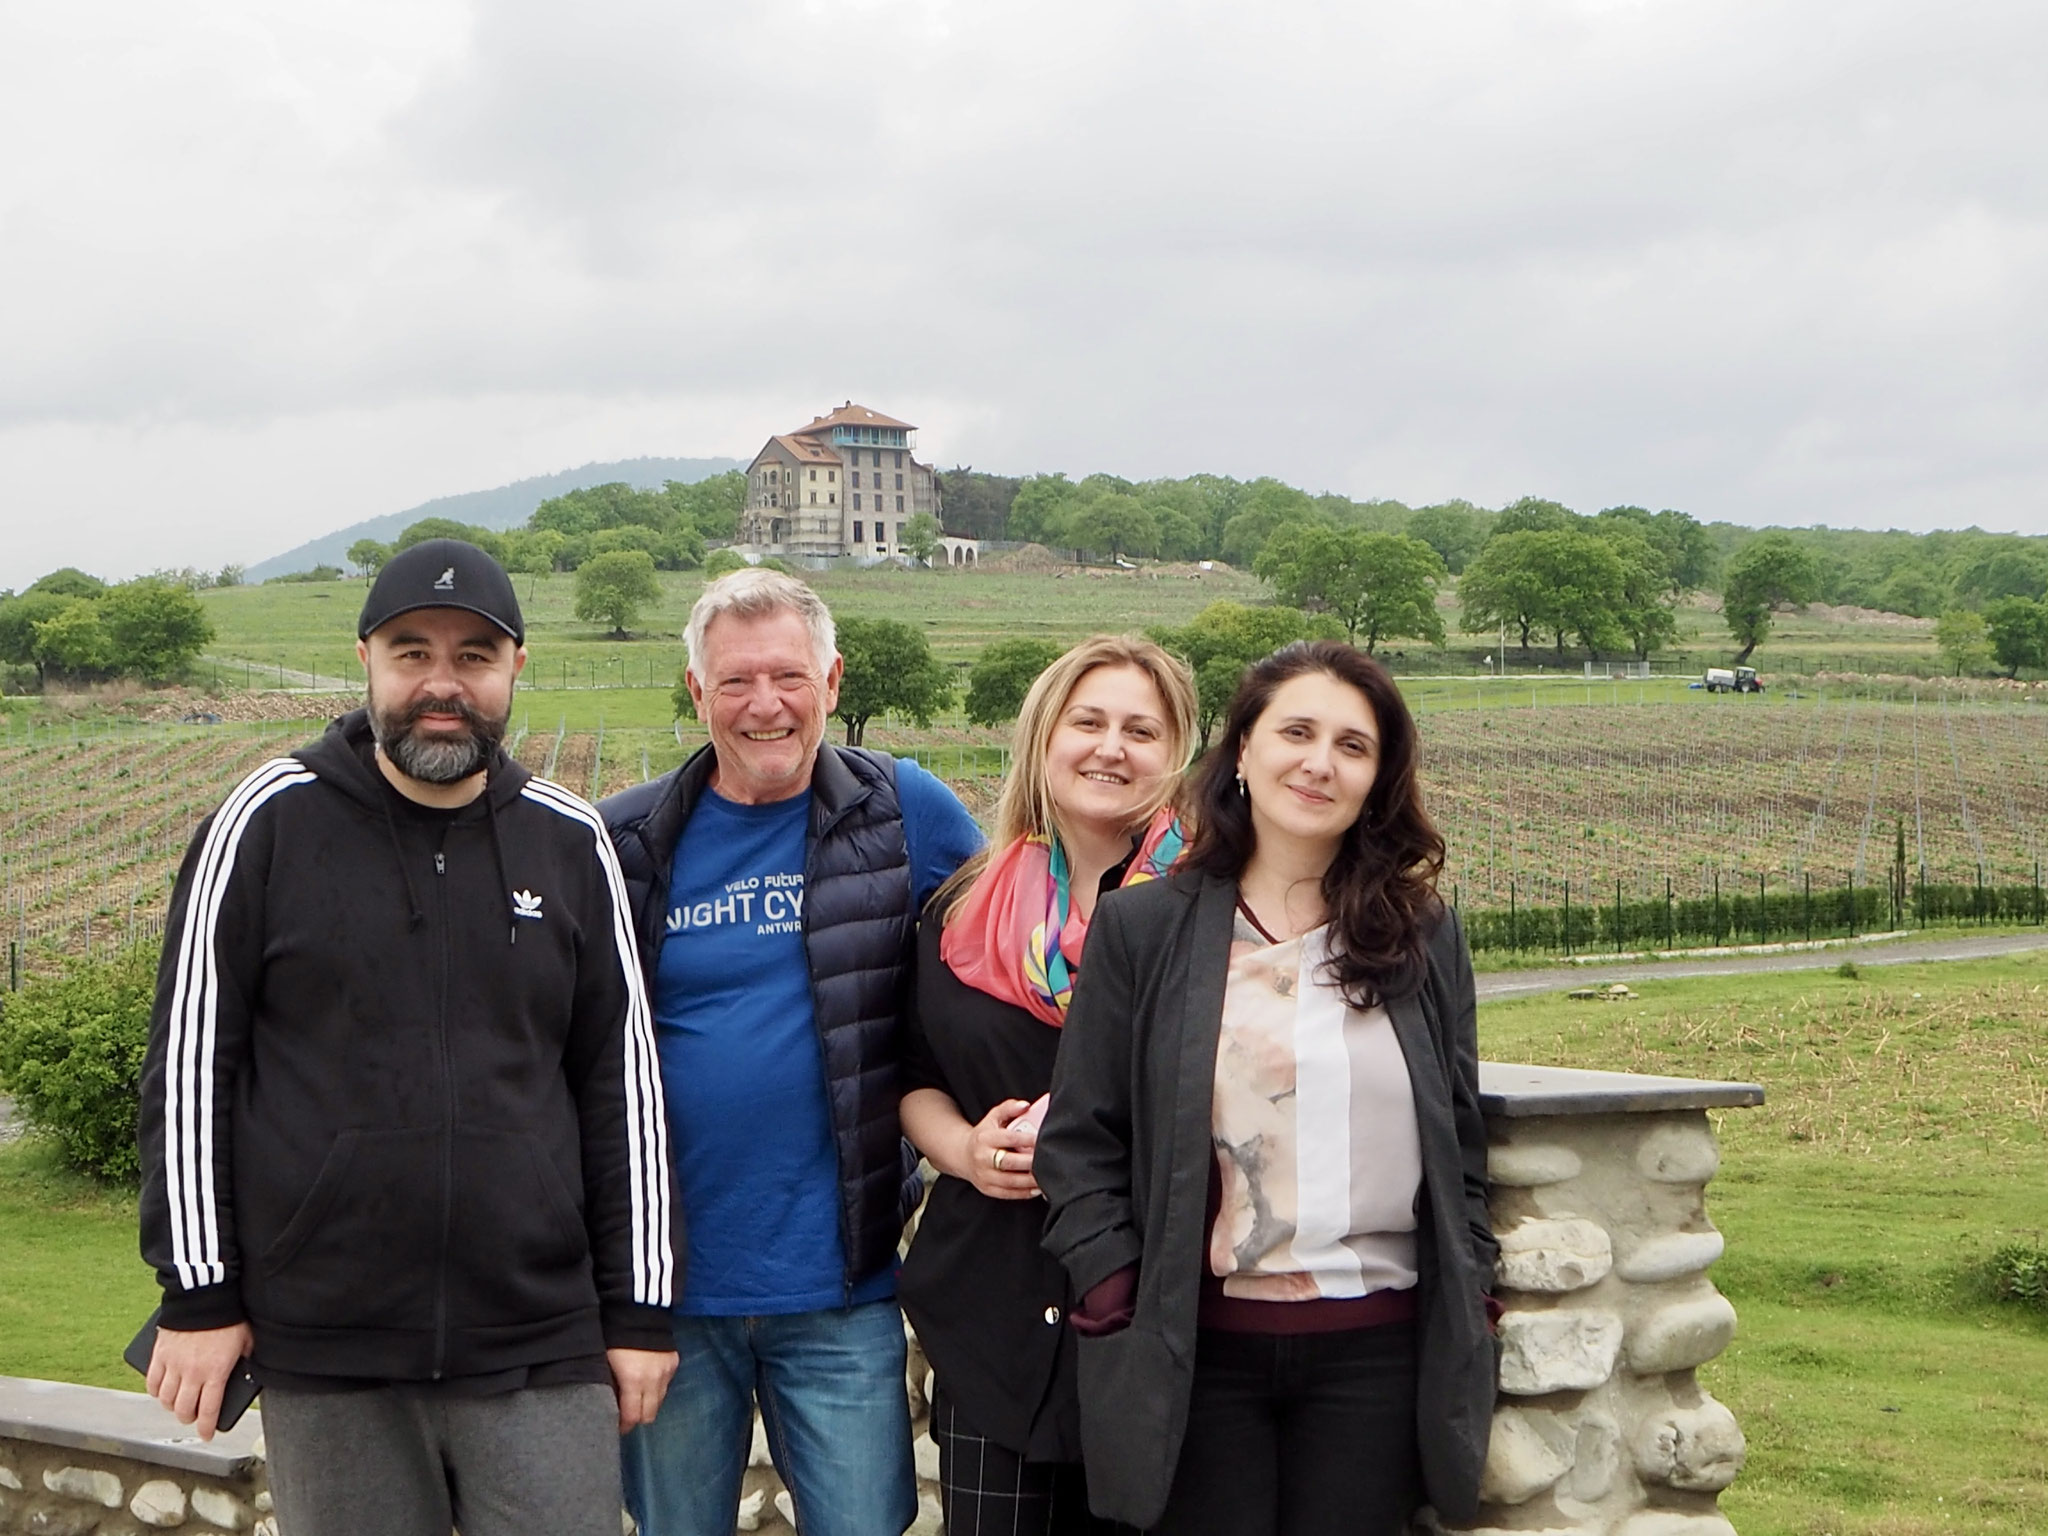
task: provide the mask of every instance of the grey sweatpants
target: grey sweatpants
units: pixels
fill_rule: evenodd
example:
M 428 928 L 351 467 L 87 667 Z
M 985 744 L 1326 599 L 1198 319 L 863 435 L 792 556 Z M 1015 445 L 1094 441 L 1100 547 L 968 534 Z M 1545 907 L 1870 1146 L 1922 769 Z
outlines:
M 485 1397 L 454 1397 L 392 1387 L 334 1394 L 265 1389 L 261 1406 L 272 1497 L 280 1536 L 446 1536 L 458 1525 L 465 1536 L 620 1536 L 622 1508 L 617 1401 L 608 1386 L 584 1384 L 538 1388 Z

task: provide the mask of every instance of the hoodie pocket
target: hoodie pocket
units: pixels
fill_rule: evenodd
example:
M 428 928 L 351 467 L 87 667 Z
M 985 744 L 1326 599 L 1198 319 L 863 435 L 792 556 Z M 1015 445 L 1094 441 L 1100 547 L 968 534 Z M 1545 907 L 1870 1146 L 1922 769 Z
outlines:
M 323 1327 L 419 1328 L 432 1326 L 432 1274 L 439 1227 L 438 1133 L 430 1128 L 392 1131 L 347 1130 L 337 1136 L 315 1180 L 283 1228 L 262 1253 L 259 1263 L 265 1312 L 280 1322 Z
M 455 1135 L 455 1197 L 450 1230 L 450 1314 L 467 1326 L 503 1326 L 537 1321 L 596 1305 L 585 1224 L 579 1203 L 548 1151 L 537 1139 L 524 1133 L 463 1127 Z

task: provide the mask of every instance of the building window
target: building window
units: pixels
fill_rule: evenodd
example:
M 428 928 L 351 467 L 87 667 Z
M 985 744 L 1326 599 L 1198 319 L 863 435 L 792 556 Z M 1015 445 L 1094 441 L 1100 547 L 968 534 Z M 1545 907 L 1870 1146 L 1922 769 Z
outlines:
M 813 489 L 809 494 L 810 505 L 817 505 L 817 493 Z
M 861 477 L 859 471 L 854 471 L 851 476 L 851 485 L 857 489 L 861 484 Z
M 857 545 L 863 541 L 863 521 L 855 520 L 852 525 L 852 541 Z
M 828 483 L 836 483 L 836 469 L 828 469 Z
M 857 492 L 853 497 L 853 509 L 857 511 L 862 509 L 862 496 Z
M 896 538 L 899 544 L 903 540 L 905 528 L 905 524 L 899 523 L 896 526 Z
M 901 492 L 904 488 L 904 482 L 902 474 L 898 473 L 895 477 L 895 489 Z
M 899 513 L 903 511 L 905 498 L 901 495 L 895 496 L 895 508 Z
M 809 479 L 815 481 L 817 477 L 815 467 L 809 470 Z
M 894 467 L 900 470 L 902 466 L 903 456 L 899 450 L 894 456 Z M 901 483 L 899 478 L 899 485 Z
M 871 453 L 872 467 L 879 469 L 881 464 L 881 455 L 879 450 L 873 450 Z

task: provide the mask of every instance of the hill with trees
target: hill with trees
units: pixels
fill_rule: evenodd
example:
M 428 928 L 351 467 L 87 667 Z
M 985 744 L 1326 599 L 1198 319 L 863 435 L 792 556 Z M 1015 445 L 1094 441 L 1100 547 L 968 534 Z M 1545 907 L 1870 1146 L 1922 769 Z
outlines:
M 359 541 L 393 542 L 403 529 L 426 518 L 445 518 L 458 523 L 499 531 L 520 527 L 543 502 L 574 491 L 615 482 L 639 489 L 658 489 L 667 482 L 691 483 L 745 467 L 742 460 L 722 458 L 644 458 L 589 464 L 551 474 L 523 479 L 501 487 L 436 498 L 405 510 L 371 518 L 307 542 L 247 568 L 246 579 L 258 582 L 323 564 L 337 566 L 348 563 L 348 548 Z

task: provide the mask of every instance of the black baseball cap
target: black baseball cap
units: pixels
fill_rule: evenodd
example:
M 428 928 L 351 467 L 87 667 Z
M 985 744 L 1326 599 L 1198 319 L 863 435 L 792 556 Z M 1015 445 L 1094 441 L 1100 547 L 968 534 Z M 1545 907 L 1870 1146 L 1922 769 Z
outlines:
M 371 587 L 359 618 L 358 637 L 364 639 L 392 618 L 424 608 L 456 608 L 482 615 L 523 646 L 524 621 L 511 578 L 493 557 L 475 545 L 456 539 L 436 538 L 420 542 L 392 557 L 382 568 Z

